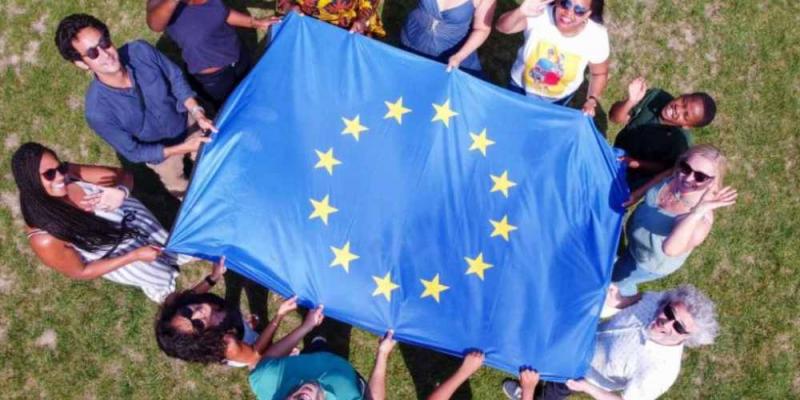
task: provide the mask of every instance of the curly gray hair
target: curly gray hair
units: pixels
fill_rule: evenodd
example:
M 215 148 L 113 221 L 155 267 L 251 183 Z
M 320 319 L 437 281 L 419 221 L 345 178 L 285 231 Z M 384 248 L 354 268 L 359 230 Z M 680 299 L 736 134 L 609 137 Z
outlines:
M 688 312 L 692 315 L 696 328 L 685 341 L 686 346 L 691 347 L 713 344 L 719 330 L 714 303 L 704 294 L 691 284 L 684 284 L 665 293 L 661 299 L 660 306 L 667 304 L 681 303 L 687 308 Z

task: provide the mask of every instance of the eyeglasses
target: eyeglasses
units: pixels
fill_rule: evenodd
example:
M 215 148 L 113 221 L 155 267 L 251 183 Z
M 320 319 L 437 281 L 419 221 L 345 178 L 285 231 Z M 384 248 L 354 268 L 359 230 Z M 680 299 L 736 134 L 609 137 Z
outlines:
M 110 39 L 102 36 L 98 42 L 96 46 L 91 47 L 87 49 L 85 54 L 81 54 L 91 60 L 94 60 L 98 58 L 100 54 L 99 49 L 105 50 L 111 47 L 112 43 Z
M 558 0 L 558 6 L 566 10 L 572 10 L 576 16 L 581 17 L 587 14 L 590 10 L 580 5 L 576 5 L 570 0 Z
M 48 169 L 41 173 L 41 174 L 46 180 L 50 181 L 54 180 L 57 172 L 62 175 L 66 175 L 69 165 L 65 162 L 61 162 L 57 167 Z
M 674 310 L 670 304 L 665 304 L 663 312 L 668 321 L 673 321 L 673 329 L 678 333 L 682 335 L 688 335 L 689 333 L 681 322 L 676 319 L 675 315 Z
M 698 183 L 702 183 L 708 180 L 714 179 L 714 177 L 693 169 L 686 161 L 680 161 L 678 164 L 678 169 L 679 173 L 688 177 L 688 176 L 693 174 L 695 179 Z
M 200 331 L 204 330 L 205 326 L 204 321 L 197 319 L 193 319 L 194 311 L 188 306 L 184 306 L 178 309 L 178 315 L 187 319 L 191 321 L 191 323 L 195 331 Z

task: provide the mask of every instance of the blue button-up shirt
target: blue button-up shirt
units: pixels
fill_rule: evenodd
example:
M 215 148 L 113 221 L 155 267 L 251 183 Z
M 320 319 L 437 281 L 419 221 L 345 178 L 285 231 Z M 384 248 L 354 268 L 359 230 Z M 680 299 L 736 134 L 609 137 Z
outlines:
M 185 79 L 181 70 L 165 56 L 147 42 L 139 40 L 124 45 L 118 49 L 120 61 L 127 70 L 133 83 L 133 87 L 124 89 L 109 87 L 95 78 L 88 88 L 85 102 L 86 118 L 90 127 L 119 153 L 127 159 L 134 162 L 160 163 L 164 160 L 163 151 L 164 147 L 179 143 L 186 137 L 187 119 L 187 111 L 183 103 L 190 97 L 195 96 Z

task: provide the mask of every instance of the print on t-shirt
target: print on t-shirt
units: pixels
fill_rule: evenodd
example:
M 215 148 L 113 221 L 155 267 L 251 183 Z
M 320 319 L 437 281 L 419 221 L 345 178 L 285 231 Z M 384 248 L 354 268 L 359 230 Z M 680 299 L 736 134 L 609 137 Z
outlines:
M 525 85 L 528 90 L 547 97 L 560 97 L 571 82 L 575 79 L 578 68 L 582 59 L 577 55 L 561 51 L 558 47 L 547 41 L 540 41 L 531 52 L 525 64 L 525 71 L 524 75 Z

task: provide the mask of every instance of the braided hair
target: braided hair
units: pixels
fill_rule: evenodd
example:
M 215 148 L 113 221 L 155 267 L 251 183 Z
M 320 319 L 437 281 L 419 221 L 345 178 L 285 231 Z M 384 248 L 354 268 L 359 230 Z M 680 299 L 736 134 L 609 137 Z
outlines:
M 136 235 L 136 231 L 126 228 L 69 204 L 61 199 L 49 195 L 42 186 L 39 171 L 40 162 L 44 154 L 48 153 L 57 158 L 54 151 L 38 143 L 29 142 L 22 145 L 12 156 L 12 171 L 19 193 L 21 211 L 25 222 L 29 227 L 41 229 L 53 236 L 87 251 L 98 251 L 107 250 L 123 241 Z

